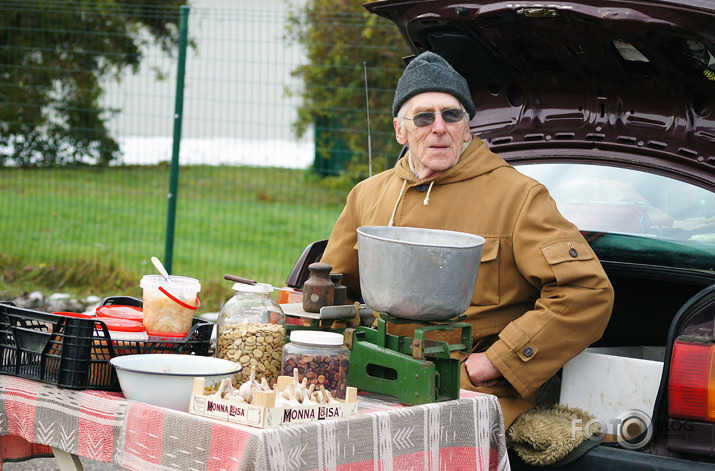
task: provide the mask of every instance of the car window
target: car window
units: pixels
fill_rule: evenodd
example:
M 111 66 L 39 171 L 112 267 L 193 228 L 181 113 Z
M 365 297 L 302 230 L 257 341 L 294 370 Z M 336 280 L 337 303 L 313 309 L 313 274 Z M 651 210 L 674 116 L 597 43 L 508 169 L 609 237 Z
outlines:
M 648 256 L 648 262 L 653 264 L 715 269 L 715 193 L 684 182 L 645 172 L 613 167 L 582 164 L 531 164 L 517 166 L 519 171 L 539 181 L 545 185 L 556 202 L 560 212 L 584 233 L 591 233 L 592 237 L 607 235 L 610 249 L 622 252 L 641 252 L 640 257 Z

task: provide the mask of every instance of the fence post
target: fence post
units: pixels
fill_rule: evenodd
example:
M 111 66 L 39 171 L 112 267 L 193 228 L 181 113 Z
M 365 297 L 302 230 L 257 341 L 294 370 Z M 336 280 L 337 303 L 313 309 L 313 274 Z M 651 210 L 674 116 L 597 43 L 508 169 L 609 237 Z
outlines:
M 183 114 L 183 103 L 184 83 L 188 29 L 188 20 L 190 9 L 187 5 L 180 8 L 180 20 L 179 43 L 176 90 L 175 95 L 175 106 L 173 130 L 173 141 L 168 200 L 167 224 L 165 245 L 164 264 L 167 271 L 171 274 L 173 253 L 175 218 L 178 188 L 179 166 L 179 156 Z

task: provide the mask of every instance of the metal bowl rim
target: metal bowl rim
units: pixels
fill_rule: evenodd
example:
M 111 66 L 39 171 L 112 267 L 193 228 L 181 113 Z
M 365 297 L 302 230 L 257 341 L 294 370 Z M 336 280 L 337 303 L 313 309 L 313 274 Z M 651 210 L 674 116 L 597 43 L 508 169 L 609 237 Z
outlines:
M 435 247 L 442 248 L 465 249 L 469 249 L 483 245 L 486 241 L 484 237 L 474 234 L 463 232 L 447 230 L 422 228 L 403 226 L 362 226 L 357 229 L 358 234 L 381 241 L 421 247 Z M 379 236 L 367 233 L 362 229 L 377 228 L 382 228 L 384 227 L 390 227 L 399 228 L 414 232 L 421 231 L 426 231 L 458 235 L 476 239 L 473 245 L 460 245 L 459 246 L 446 244 L 424 243 L 399 240 Z

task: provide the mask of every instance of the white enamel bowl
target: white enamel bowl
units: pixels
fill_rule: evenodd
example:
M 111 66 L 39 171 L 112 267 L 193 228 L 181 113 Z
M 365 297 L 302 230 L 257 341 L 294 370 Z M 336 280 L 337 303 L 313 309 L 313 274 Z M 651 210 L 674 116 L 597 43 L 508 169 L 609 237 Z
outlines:
M 127 399 L 139 401 L 166 408 L 183 411 L 188 411 L 194 378 L 199 377 L 205 378 L 205 385 L 209 386 L 233 375 L 242 369 L 241 365 L 228 360 L 211 357 L 177 354 L 136 354 L 120 356 L 110 359 L 110 363 L 115 368 L 122 392 Z

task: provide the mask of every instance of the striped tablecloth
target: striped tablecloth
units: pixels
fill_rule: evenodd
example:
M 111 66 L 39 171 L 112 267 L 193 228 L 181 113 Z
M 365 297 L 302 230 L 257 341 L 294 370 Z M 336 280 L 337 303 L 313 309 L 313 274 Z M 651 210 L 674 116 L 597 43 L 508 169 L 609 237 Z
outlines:
M 51 447 L 98 461 L 116 463 L 132 470 L 142 471 L 165 470 L 406 470 L 449 470 L 453 469 L 509 470 L 501 411 L 495 397 L 464 391 L 459 400 L 408 407 L 399 405 L 395 399 L 372 394 L 358 395 L 358 417 L 263 430 L 228 423 L 127 400 L 119 393 L 95 391 L 74 391 L 12 376 L 0 375 L 0 459 L 13 459 L 52 453 Z

